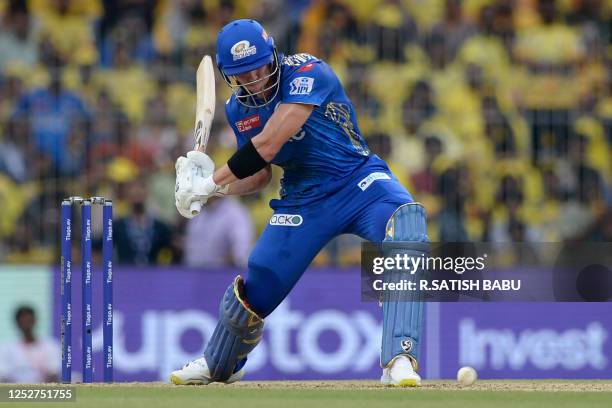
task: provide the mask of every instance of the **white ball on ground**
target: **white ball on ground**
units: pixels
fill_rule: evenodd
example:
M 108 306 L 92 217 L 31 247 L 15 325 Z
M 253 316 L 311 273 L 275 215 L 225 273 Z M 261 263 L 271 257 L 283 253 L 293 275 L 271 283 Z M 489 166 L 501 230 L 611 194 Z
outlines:
M 477 371 L 473 368 L 468 366 L 464 366 L 459 369 L 457 373 L 457 380 L 461 386 L 470 386 L 476 381 L 477 377 Z

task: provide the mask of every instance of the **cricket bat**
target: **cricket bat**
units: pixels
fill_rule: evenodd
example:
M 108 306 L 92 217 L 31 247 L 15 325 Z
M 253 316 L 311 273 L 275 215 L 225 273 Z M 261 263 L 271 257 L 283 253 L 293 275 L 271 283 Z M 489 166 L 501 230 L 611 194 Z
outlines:
M 199 64 L 196 75 L 196 91 L 197 95 L 196 110 L 194 134 L 195 144 L 194 150 L 205 151 L 210 135 L 212 121 L 214 116 L 216 96 L 215 95 L 215 84 L 214 69 L 210 55 L 205 55 Z M 194 215 L 200 214 L 201 206 L 200 202 L 193 202 L 190 207 L 190 212 Z

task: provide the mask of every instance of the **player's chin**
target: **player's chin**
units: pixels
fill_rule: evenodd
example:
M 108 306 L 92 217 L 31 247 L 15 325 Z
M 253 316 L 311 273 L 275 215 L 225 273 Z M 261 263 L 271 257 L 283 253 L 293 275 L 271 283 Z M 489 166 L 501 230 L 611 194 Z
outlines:
M 262 93 L 264 87 L 263 86 L 259 86 L 255 88 L 247 88 L 250 93 L 256 96 L 257 96 Z

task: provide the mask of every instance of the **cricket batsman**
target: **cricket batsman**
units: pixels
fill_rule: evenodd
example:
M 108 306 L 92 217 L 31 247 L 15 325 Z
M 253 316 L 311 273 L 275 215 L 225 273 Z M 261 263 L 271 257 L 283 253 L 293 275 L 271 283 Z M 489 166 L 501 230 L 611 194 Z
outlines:
M 244 376 L 247 356 L 261 340 L 264 329 L 264 321 L 286 297 L 317 254 L 331 239 L 341 234 L 353 234 L 370 241 L 401 241 L 407 246 L 414 245 L 413 256 L 421 256 L 423 245 L 427 240 L 425 210 L 398 181 L 383 160 L 371 153 L 358 127 L 355 110 L 336 75 L 325 62 L 309 54 L 282 55 L 277 52 L 273 39 L 255 20 L 243 19 L 228 23 L 218 34 L 216 63 L 225 81 L 234 92 L 225 105 L 227 119 L 237 138 L 238 149 L 225 164 L 218 168 L 206 154 L 195 150 L 177 160 L 176 207 L 183 216 L 191 218 L 190 206 L 195 200 L 204 205 L 211 196 L 251 194 L 266 186 L 271 178 L 271 163 L 284 169 L 279 198 L 270 201 L 274 213 L 249 257 L 247 278 L 236 277 L 223 296 L 220 306 L 220 319 L 202 357 L 171 373 L 173 384 L 207 384 L 213 382 L 233 383 Z M 424 305 L 417 301 L 390 301 L 383 304 L 383 326 L 381 359 L 382 373 L 381 382 L 386 385 L 420 386 L 417 363 Z

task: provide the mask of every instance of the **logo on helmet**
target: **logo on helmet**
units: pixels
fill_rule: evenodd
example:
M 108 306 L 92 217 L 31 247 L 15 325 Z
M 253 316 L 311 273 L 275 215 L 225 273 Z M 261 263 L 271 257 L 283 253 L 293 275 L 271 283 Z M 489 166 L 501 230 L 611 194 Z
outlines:
M 257 50 L 255 46 L 251 46 L 248 40 L 243 40 L 234 44 L 230 50 L 230 51 L 233 56 L 234 61 L 256 54 Z

